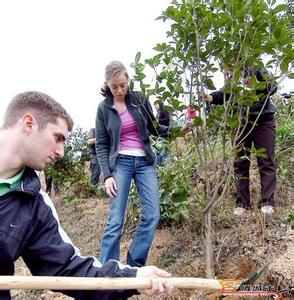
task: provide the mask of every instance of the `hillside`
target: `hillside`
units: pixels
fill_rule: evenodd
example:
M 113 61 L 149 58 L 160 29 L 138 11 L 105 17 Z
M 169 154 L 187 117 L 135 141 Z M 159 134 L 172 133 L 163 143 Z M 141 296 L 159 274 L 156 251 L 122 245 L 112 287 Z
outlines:
M 273 284 L 286 289 L 293 283 L 294 273 L 294 229 L 285 221 L 289 211 L 294 209 L 293 196 L 293 188 L 284 186 L 280 182 L 277 189 L 277 205 L 276 212 L 272 218 L 264 218 L 259 211 L 254 210 L 243 217 L 238 219 L 232 215 L 233 202 L 230 198 L 220 205 L 214 215 L 216 225 L 214 234 L 216 243 L 215 252 L 215 261 L 217 278 L 221 279 L 244 278 L 250 273 L 257 270 L 266 264 L 270 263 L 264 274 L 259 278 L 258 283 L 263 284 Z M 167 227 L 160 226 L 156 234 L 148 260 L 148 264 L 154 264 L 171 272 L 174 276 L 205 277 L 204 242 L 203 231 L 201 227 L 195 228 L 195 222 L 190 220 Z M 63 227 L 73 241 L 80 249 L 82 253 L 97 256 L 99 245 L 99 241 L 107 215 L 107 199 L 91 198 L 82 200 L 75 205 L 66 203 L 53 195 L 54 201 Z M 47 291 L 16 291 L 14 300 L 40 299 L 71 299 L 60 294 Z M 177 290 L 173 296 L 164 299 L 216 299 L 220 296 L 209 291 Z M 125 230 L 121 250 L 122 254 L 121 261 L 125 261 L 126 250 L 130 241 L 128 230 L 133 230 L 130 224 Z M 20 260 L 17 269 L 17 274 L 29 274 Z M 258 189 L 258 179 L 252 187 L 253 195 Z M 140 296 L 133 299 L 146 299 L 146 297 Z M 252 176 L 257 176 L 254 168 Z

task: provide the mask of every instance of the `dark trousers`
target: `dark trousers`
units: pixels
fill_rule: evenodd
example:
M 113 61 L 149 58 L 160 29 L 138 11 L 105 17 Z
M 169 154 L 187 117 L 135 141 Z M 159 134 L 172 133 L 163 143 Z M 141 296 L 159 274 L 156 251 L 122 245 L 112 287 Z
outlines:
M 101 171 L 100 166 L 98 162 L 97 156 L 95 155 L 91 155 L 90 164 L 90 168 L 91 174 L 90 181 L 93 185 L 97 185 L 98 184 Z
M 54 181 L 53 182 L 53 178 L 48 176 L 45 176 L 46 189 L 46 193 L 51 194 L 52 186 L 54 187 L 55 194 L 61 193 L 60 192 L 60 188 L 59 184 Z
M 258 120 L 257 125 L 252 130 L 242 143 L 234 164 L 235 172 L 237 179 L 236 185 L 237 195 L 236 206 L 247 208 L 249 209 L 251 205 L 250 200 L 249 180 L 250 158 L 250 150 L 253 144 L 256 149 L 264 148 L 265 152 L 264 153 L 266 157 L 257 156 L 257 161 L 259 170 L 261 186 L 261 198 L 259 203 L 259 207 L 266 205 L 274 205 L 274 194 L 276 183 L 276 169 L 274 159 L 275 131 L 275 121 L 274 117 L 267 120 Z M 253 125 L 248 125 L 244 132 L 243 137 L 249 132 Z M 239 141 L 243 138 L 241 137 Z

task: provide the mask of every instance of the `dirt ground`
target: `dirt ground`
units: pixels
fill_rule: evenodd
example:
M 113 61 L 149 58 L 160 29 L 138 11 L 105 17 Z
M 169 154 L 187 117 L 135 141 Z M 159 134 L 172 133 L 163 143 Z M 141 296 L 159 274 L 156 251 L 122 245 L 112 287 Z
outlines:
M 271 263 L 265 275 L 261 277 L 262 282 L 272 282 L 280 286 L 286 286 L 293 283 L 294 273 L 294 230 L 285 224 L 285 207 L 276 208 L 275 218 L 268 220 L 262 220 L 259 212 L 254 211 L 239 221 L 225 215 L 218 214 L 216 224 L 220 221 L 219 231 L 215 233 L 216 247 L 216 270 L 217 278 L 243 278 L 266 263 Z M 147 261 L 148 265 L 156 265 L 169 271 L 176 277 L 205 277 L 205 269 L 203 232 L 198 228 L 193 228 L 193 224 L 184 223 L 169 227 L 160 226 L 155 235 L 154 241 Z M 99 244 L 108 211 L 108 200 L 95 197 L 81 200 L 76 204 L 69 204 L 52 195 L 62 226 L 74 243 L 80 250 L 83 255 L 89 255 L 98 256 Z M 54 293 L 50 291 L 13 291 L 13 300 L 32 300 L 39 299 L 48 300 L 53 299 L 65 300 L 73 299 L 58 293 Z M 176 290 L 172 297 L 152 297 L 152 299 L 187 299 L 191 300 L 202 299 L 220 299 L 218 293 L 207 294 L 204 290 Z M 129 234 L 124 234 L 121 245 L 121 261 L 125 263 L 127 250 L 130 243 Z M 16 267 L 16 275 L 29 275 L 29 272 L 20 259 Z M 288 202 L 287 207 L 293 209 L 293 191 L 287 191 L 282 198 L 285 203 L 285 196 Z M 131 299 L 148 300 L 145 296 L 135 296 Z M 226 228 L 225 223 L 231 225 Z

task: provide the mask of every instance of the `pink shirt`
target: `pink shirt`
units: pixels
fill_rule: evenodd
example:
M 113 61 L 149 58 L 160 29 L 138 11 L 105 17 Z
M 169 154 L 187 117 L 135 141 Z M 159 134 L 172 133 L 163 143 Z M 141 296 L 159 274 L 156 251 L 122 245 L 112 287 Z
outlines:
M 119 113 L 119 114 L 121 121 L 120 145 L 120 150 L 143 150 L 143 146 L 138 134 L 138 131 L 137 126 L 132 116 L 127 109 L 123 112 Z

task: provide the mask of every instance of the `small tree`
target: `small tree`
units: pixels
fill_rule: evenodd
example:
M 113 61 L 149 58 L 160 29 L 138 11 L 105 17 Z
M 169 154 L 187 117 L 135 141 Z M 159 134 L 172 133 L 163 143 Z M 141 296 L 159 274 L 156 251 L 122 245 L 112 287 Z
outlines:
M 274 75 L 274 81 L 279 82 L 286 76 L 293 78 L 293 74 L 289 69 L 289 65 L 293 59 L 291 31 L 289 27 L 290 23 L 286 13 L 287 5 L 283 4 L 275 6 L 275 0 L 212 0 L 208 1 L 194 0 L 173 1 L 158 19 L 170 22 L 170 29 L 167 33 L 168 42 L 157 44 L 153 49 L 159 53 L 141 63 L 141 54 L 138 53 L 132 66 L 135 70 L 134 81 L 139 83 L 140 88 L 147 97 L 154 96 L 165 103 L 167 109 L 176 114 L 183 112 L 189 105 L 199 112 L 193 121 L 194 126 L 193 137 L 195 146 L 192 150 L 198 161 L 197 172 L 202 175 L 204 186 L 202 193 L 198 190 L 191 194 L 195 201 L 206 198 L 204 211 L 206 244 L 206 268 L 207 276 L 211 278 L 215 277 L 213 250 L 213 235 L 212 212 L 216 205 L 225 198 L 231 184 L 235 152 L 239 145 L 238 140 L 242 132 L 242 122 L 248 122 L 249 108 L 258 99 L 255 90 L 265 88 L 265 83 L 252 80 L 250 84 L 250 89 L 245 89 L 240 80 L 243 66 L 249 66 L 253 69 L 268 67 Z M 212 79 L 215 71 L 229 70 L 232 74 L 232 79 L 225 84 L 224 92 L 235 96 L 228 99 L 224 105 L 214 109 L 208 113 L 208 109 L 199 96 L 201 92 L 215 89 Z M 155 73 L 155 79 L 152 84 L 144 82 L 145 78 L 144 70 L 148 65 Z M 262 149 L 256 149 L 256 154 L 262 155 Z M 264 62 L 266 56 L 268 62 Z
M 55 161 L 45 170 L 45 174 L 52 177 L 61 187 L 63 191 L 63 198 L 68 201 L 72 201 L 78 198 L 82 197 L 86 197 L 90 195 L 91 189 L 91 185 L 89 182 L 88 176 L 84 170 L 84 164 L 86 160 L 89 160 L 89 152 L 87 144 L 87 132 L 82 129 L 78 127 L 74 131 L 70 132 L 66 141 L 65 146 L 64 157 Z

